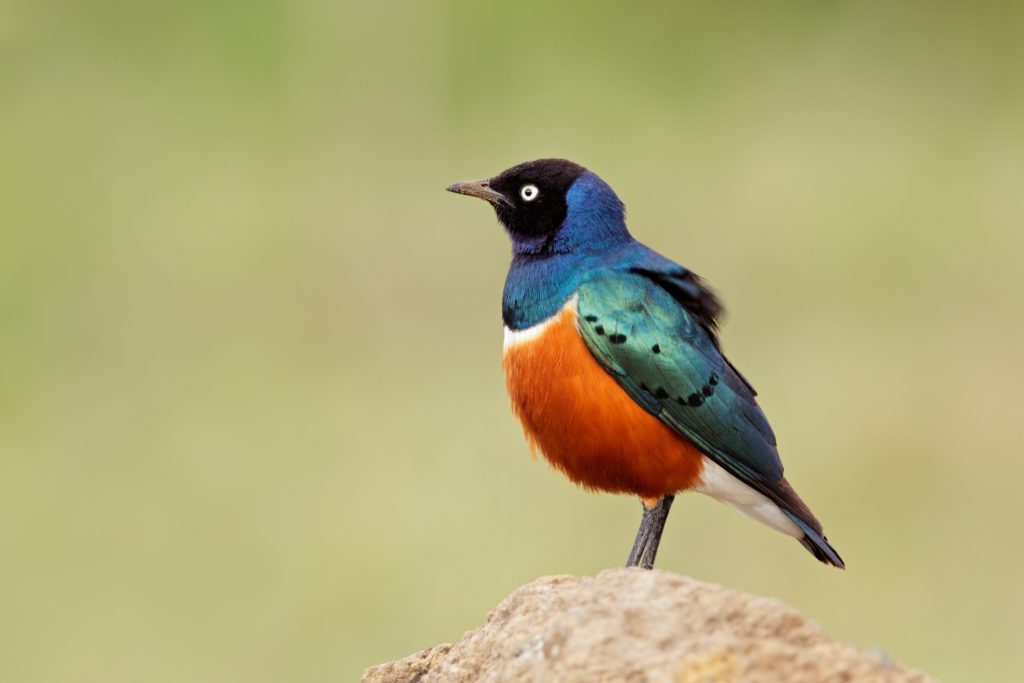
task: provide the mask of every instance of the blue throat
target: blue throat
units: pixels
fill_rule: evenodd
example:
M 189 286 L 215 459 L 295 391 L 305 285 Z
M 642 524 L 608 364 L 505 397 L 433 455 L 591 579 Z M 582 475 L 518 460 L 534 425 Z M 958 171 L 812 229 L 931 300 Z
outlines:
M 613 254 L 634 242 L 625 225 L 624 206 L 609 186 L 593 173 L 586 171 L 573 183 L 566 195 L 567 211 L 566 217 L 559 229 L 550 235 L 534 236 L 511 235 L 513 246 L 513 257 L 504 287 L 502 312 L 504 324 L 514 330 L 529 328 L 556 314 L 593 269 L 608 263 Z

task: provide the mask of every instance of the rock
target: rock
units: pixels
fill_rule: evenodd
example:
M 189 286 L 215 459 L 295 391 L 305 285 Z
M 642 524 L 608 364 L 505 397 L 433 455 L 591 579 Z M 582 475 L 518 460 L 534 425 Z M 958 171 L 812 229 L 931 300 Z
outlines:
M 546 576 L 516 590 L 490 613 L 483 627 L 466 633 L 457 644 L 437 646 L 400 660 L 369 668 L 362 677 L 363 683 L 502 682 L 581 682 L 610 681 L 692 683 L 818 683 L 836 681 L 927 682 L 929 677 L 892 663 L 879 651 L 864 651 L 829 639 L 819 627 L 782 602 L 745 593 L 666 572 L 616 568 L 592 577 Z

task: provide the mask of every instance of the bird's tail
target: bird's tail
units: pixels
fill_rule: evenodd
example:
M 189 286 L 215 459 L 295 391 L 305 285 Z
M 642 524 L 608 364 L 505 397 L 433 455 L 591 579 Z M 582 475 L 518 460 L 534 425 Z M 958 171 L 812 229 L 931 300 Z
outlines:
M 835 566 L 841 569 L 845 569 L 845 564 L 837 552 L 830 544 L 825 536 L 821 533 L 820 528 L 816 529 L 802 519 L 795 513 L 783 507 L 783 512 L 803 531 L 804 535 L 800 540 L 801 544 L 806 548 L 821 562 Z
M 808 507 L 784 477 L 773 484 L 768 493 L 788 518 L 792 520 L 803 533 L 803 537 L 798 539 L 819 561 L 845 570 L 845 564 L 837 552 L 830 544 L 824 535 L 822 526 Z

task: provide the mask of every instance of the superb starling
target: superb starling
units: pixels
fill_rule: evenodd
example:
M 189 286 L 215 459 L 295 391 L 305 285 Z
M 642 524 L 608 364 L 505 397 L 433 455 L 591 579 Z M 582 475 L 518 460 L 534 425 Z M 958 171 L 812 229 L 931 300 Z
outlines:
M 755 400 L 756 391 L 723 354 L 716 331 L 723 306 L 699 276 L 633 239 L 626 227 L 623 203 L 601 178 L 576 163 L 560 159 L 543 159 L 519 164 L 490 179 L 454 183 L 448 191 L 482 198 L 491 204 L 512 241 L 512 258 L 503 293 L 504 348 L 503 363 L 512 406 L 529 442 L 570 479 L 588 489 L 639 495 L 644 514 L 626 566 L 653 567 L 662 531 L 675 494 L 689 489 L 731 504 L 745 514 L 800 541 L 820 561 L 842 568 L 843 561 L 824 535 L 819 522 L 784 477 L 773 431 Z

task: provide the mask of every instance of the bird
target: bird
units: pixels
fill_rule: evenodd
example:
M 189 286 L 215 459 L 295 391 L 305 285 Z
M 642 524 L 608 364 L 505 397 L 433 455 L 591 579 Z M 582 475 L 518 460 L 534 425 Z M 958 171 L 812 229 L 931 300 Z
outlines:
M 652 569 L 671 506 L 677 493 L 692 491 L 706 494 L 795 539 L 823 563 L 845 569 L 843 560 L 825 537 L 822 525 L 785 478 L 775 435 L 757 401 L 755 388 L 724 355 L 717 333 L 724 310 L 719 298 L 700 276 L 633 238 L 626 225 L 624 204 L 606 182 L 587 168 L 566 159 L 546 158 L 521 163 L 487 179 L 456 182 L 445 189 L 487 201 L 511 240 L 512 254 L 502 296 L 504 335 L 502 363 L 512 408 L 531 447 L 574 482 L 587 490 L 636 495 L 642 504 L 642 518 L 625 566 Z

